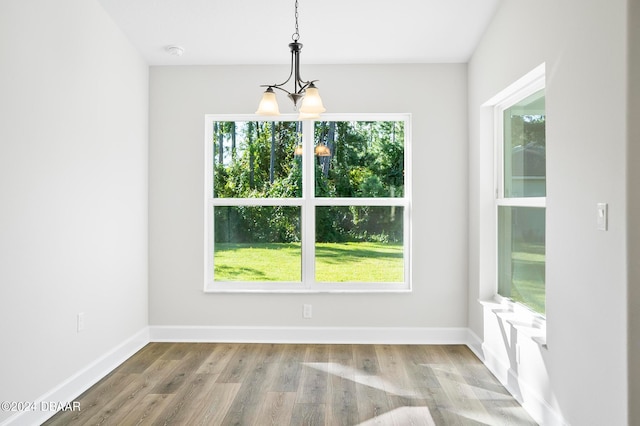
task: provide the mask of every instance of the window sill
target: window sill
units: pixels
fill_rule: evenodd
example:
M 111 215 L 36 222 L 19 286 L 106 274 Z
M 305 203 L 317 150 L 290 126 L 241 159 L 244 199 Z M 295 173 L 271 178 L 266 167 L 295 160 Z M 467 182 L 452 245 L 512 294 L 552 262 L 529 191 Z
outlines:
M 373 289 L 369 290 L 359 289 L 343 289 L 319 290 L 303 289 L 299 290 L 279 289 L 266 290 L 252 289 L 205 289 L 203 293 L 212 294 L 290 294 L 354 294 L 399 293 L 410 293 L 413 291 L 409 289 Z
M 247 294 L 324 294 L 328 293 L 339 294 L 361 294 L 366 293 L 370 294 L 381 293 L 408 293 L 412 292 L 411 286 L 407 283 L 369 283 L 365 284 L 359 283 L 342 284 L 334 283 L 325 283 L 321 284 L 317 283 L 313 286 L 302 286 L 298 283 L 277 283 L 279 284 L 249 283 L 245 282 L 237 283 L 220 282 L 215 284 L 207 283 L 204 288 L 204 293 L 224 293 Z
M 516 330 L 522 335 L 527 337 L 544 349 L 548 349 L 546 339 L 546 319 L 541 315 L 534 312 L 520 304 L 498 296 L 493 299 L 487 300 L 477 300 L 485 309 L 490 311 L 494 314 L 501 320 L 508 324 Z

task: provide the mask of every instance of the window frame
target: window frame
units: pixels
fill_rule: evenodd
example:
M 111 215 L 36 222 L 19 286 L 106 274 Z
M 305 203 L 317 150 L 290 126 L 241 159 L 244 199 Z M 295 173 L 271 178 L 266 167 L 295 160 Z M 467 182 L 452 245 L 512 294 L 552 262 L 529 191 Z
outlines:
M 501 207 L 516 207 L 539 208 L 544 209 L 546 222 L 547 192 L 545 188 L 545 197 L 505 197 L 505 158 L 504 111 L 530 96 L 542 90 L 546 93 L 545 70 L 544 64 L 534 70 L 522 79 L 504 91 L 490 102 L 493 106 L 494 126 L 494 211 L 495 229 L 494 238 L 495 260 L 495 290 L 494 299 L 499 303 L 509 305 L 513 310 L 533 317 L 533 322 L 544 322 L 546 315 L 535 311 L 525 304 L 499 294 L 499 284 L 501 251 L 499 245 L 499 235 L 501 227 L 499 219 L 499 211 Z M 545 174 L 545 187 L 548 188 L 547 178 Z M 545 301 L 547 295 L 545 287 Z
M 233 293 L 357 293 L 408 292 L 412 291 L 411 280 L 411 160 L 411 113 L 392 113 L 384 114 L 323 114 L 322 121 L 404 121 L 404 188 L 403 197 L 357 198 L 340 198 L 316 197 L 314 181 L 315 177 L 315 155 L 303 155 L 302 194 L 301 198 L 213 198 L 213 122 L 230 121 L 240 122 L 247 121 L 302 121 L 303 153 L 314 152 L 314 120 L 299 120 L 296 114 L 284 114 L 277 117 L 264 117 L 253 114 L 205 114 L 205 148 L 204 152 L 205 168 L 204 203 L 204 293 L 228 292 Z M 403 258 L 404 276 L 402 282 L 316 282 L 315 277 L 315 209 L 322 206 L 394 206 L 403 208 Z M 290 282 L 270 281 L 214 281 L 214 206 L 296 206 L 301 208 L 301 281 Z

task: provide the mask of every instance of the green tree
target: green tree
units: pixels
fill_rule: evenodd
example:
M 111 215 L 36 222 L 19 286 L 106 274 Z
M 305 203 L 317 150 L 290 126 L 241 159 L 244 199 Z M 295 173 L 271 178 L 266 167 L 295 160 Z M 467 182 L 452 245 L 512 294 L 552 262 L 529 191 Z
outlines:
M 294 153 L 300 141 L 299 122 L 217 122 L 214 126 L 214 196 L 233 198 L 285 198 L 302 196 L 302 158 Z M 315 192 L 317 197 L 400 197 L 404 191 L 404 129 L 401 122 L 328 122 L 320 121 L 315 123 L 315 143 L 329 148 L 330 156 L 316 156 L 316 172 Z M 216 241 L 274 241 L 291 242 L 299 239 L 299 208 L 271 207 L 218 207 L 215 214 L 216 224 Z M 394 208 L 384 207 L 323 207 L 317 209 L 317 240 L 326 242 L 402 240 L 402 223 L 397 219 Z

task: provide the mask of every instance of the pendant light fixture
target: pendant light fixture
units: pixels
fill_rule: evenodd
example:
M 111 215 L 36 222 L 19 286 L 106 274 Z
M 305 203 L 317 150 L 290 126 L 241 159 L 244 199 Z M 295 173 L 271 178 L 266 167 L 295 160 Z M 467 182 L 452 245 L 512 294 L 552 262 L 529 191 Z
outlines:
M 299 119 L 318 119 L 321 113 L 326 111 L 319 95 L 318 90 L 314 84 L 318 80 L 303 81 L 300 75 L 300 53 L 303 45 L 297 41 L 300 37 L 298 25 L 298 0 L 295 0 L 295 31 L 292 36 L 293 42 L 288 44 L 291 52 L 291 63 L 290 74 L 286 81 L 280 84 L 262 85 L 259 87 L 267 87 L 261 100 L 256 114 L 262 115 L 273 116 L 280 114 L 275 92 L 274 89 L 278 89 L 286 93 L 293 102 L 294 108 L 298 108 L 298 102 L 302 101 L 299 110 Z M 283 86 L 293 79 L 293 91 L 286 90 Z

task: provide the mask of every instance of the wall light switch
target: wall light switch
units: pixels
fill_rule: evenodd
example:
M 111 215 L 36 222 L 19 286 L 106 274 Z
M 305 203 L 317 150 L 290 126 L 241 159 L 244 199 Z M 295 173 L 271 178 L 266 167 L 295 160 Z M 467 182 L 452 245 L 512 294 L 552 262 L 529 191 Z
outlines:
M 607 231 L 608 227 L 608 207 L 607 203 L 597 203 L 597 230 Z

